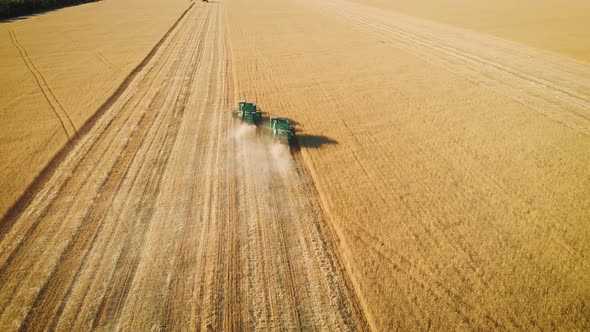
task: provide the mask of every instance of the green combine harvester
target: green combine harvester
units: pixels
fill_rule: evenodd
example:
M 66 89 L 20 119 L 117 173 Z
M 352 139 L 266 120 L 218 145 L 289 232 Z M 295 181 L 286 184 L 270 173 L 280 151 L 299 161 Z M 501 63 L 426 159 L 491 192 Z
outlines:
M 255 125 L 259 123 L 262 118 L 262 112 L 260 111 L 255 103 L 251 103 L 241 100 L 238 104 L 238 109 L 233 111 L 232 114 L 234 118 L 238 118 L 247 123 Z
M 284 118 L 274 117 L 270 117 L 268 125 L 260 126 L 262 119 L 262 112 L 260 111 L 255 103 L 250 103 L 243 100 L 238 102 L 238 109 L 232 112 L 233 117 L 241 119 L 244 122 L 257 126 L 257 132 L 272 136 L 275 141 L 285 144 L 290 144 L 295 132 L 289 120 Z
M 291 140 L 294 136 L 294 130 L 289 120 L 287 119 L 276 117 L 270 117 L 270 129 L 271 127 L 273 137 L 275 140 L 284 144 L 290 144 Z

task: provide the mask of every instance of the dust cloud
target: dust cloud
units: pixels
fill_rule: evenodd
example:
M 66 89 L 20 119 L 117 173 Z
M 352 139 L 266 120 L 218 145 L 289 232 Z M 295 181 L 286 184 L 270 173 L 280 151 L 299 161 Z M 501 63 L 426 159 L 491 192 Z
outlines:
M 253 139 L 256 135 L 256 127 L 253 125 L 243 124 L 238 125 L 240 126 L 235 127 L 233 138 L 237 140 L 249 139 Z
M 268 135 L 255 126 L 246 124 L 240 124 L 234 128 L 233 137 L 236 142 L 236 150 L 238 162 L 246 162 L 250 161 L 254 162 L 257 170 L 262 173 L 268 175 L 267 179 L 275 173 L 281 176 L 286 176 L 295 177 L 297 174 L 294 167 L 294 162 L 290 152 L 290 146 L 276 142 Z

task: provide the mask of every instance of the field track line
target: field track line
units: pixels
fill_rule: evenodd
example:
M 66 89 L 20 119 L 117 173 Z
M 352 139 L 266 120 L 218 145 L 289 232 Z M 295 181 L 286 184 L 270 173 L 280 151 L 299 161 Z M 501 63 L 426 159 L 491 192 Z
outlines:
M 41 212 L 41 214 L 31 226 L 27 234 L 31 234 L 35 229 L 37 224 L 41 221 L 43 217 L 47 210 L 48 209 L 43 209 L 45 212 Z M 23 243 L 22 241 L 19 241 L 19 243 L 16 248 L 15 248 L 11 251 L 12 253 L 6 262 L 6 263 L 10 263 L 10 261 L 14 256 L 14 254 L 16 254 Z M 75 168 L 72 171 L 72 173 L 76 173 L 76 169 L 77 169 L 80 163 L 77 163 Z M 91 145 L 97 143 L 92 141 L 93 140 L 86 140 L 89 141 Z M 0 270 L 0 271 L 4 269 L 4 267 L 8 265 L 7 264 L 3 264 L 3 266 Z M 54 200 L 50 199 L 50 201 L 49 205 L 53 204 Z M 83 151 L 82 154 L 85 155 L 88 153 Z M 63 189 L 59 188 L 58 191 L 59 192 Z M 29 236 L 27 235 L 24 237 L 26 238 Z
M 189 11 L 195 6 L 192 2 L 189 7 L 185 10 L 147 55 L 131 72 L 123 81 L 117 89 L 79 129 L 75 138 L 68 143 L 51 159 L 43 170 L 38 174 L 30 185 L 26 189 L 13 206 L 9 208 L 2 218 L 0 218 L 0 241 L 27 207 L 36 194 L 51 177 L 59 166 L 72 150 L 76 142 L 90 130 L 101 116 L 111 107 L 126 90 L 129 85 L 138 74 L 150 61 Z
M 350 315 L 345 323 L 349 327 L 355 329 L 355 325 L 359 330 L 376 330 L 367 313 L 354 282 L 353 283 L 337 245 L 340 241 L 339 237 L 326 212 L 325 202 L 321 199 L 313 174 L 308 165 L 299 146 L 296 142 L 291 151 L 291 157 L 293 161 L 297 177 L 305 180 L 305 190 L 309 196 L 310 204 L 316 207 L 312 213 L 317 215 L 314 225 L 321 236 L 322 245 L 326 248 L 333 264 L 331 267 L 342 282 L 340 286 L 344 296 L 348 301 L 354 315 Z M 301 326 L 302 314 L 297 299 L 298 295 L 293 287 L 293 272 L 292 263 L 286 252 L 282 252 L 288 260 L 289 287 L 288 291 L 291 300 L 298 307 L 292 308 L 292 314 L 298 318 L 297 322 L 299 329 L 305 329 Z M 231 62 L 233 92 L 234 101 L 241 99 L 244 95 L 240 95 L 240 84 L 237 74 L 235 55 L 231 41 L 231 29 L 226 31 Z M 279 240 L 285 248 L 286 231 L 279 221 Z M 272 307 L 265 310 L 269 314 L 273 312 L 272 301 L 265 297 L 264 302 Z M 272 187 L 273 194 L 271 195 L 274 200 L 274 205 L 279 206 L 276 197 L 278 188 Z M 272 276 L 267 275 L 268 270 L 263 267 L 264 273 L 264 283 L 268 284 Z M 274 91 L 279 93 L 283 88 L 277 85 L 275 81 Z M 258 234 L 259 241 L 264 241 L 264 235 Z M 257 251 L 256 256 L 263 257 L 262 253 Z M 278 220 L 285 219 L 277 215 Z M 255 207 L 261 203 L 254 203 Z M 317 235 L 306 234 L 312 237 Z M 340 304 L 346 309 L 345 304 Z M 226 10 L 226 21 L 228 22 Z M 247 329 L 251 327 L 246 325 Z
M 499 39 L 490 39 L 492 44 L 485 44 L 478 34 L 431 22 L 425 23 L 420 20 L 394 16 L 386 18 L 379 15 L 393 14 L 363 6 L 346 1 L 335 1 L 323 5 L 319 10 L 328 15 L 334 15 L 343 21 L 360 27 L 390 41 L 398 48 L 418 56 L 428 62 L 439 66 L 475 84 L 499 93 L 528 108 L 585 135 L 590 135 L 590 96 L 584 90 L 576 89 L 569 86 L 587 87 L 588 81 L 581 73 L 590 73 L 588 66 L 584 63 L 556 55 L 538 54 L 538 50 Z M 491 46 L 495 47 L 495 53 L 488 55 L 483 50 L 490 50 Z M 547 68 L 542 72 L 534 71 L 535 64 L 540 68 Z M 511 61 L 506 59 L 507 55 L 517 56 Z M 568 72 L 576 67 L 578 74 Z M 532 65 L 527 63 L 530 59 L 535 59 Z M 428 23 L 431 30 L 424 31 Z M 559 81 L 555 77 L 568 77 Z
M 305 186 L 307 190 L 313 197 L 312 204 L 317 206 L 317 214 L 319 214 L 319 222 L 316 226 L 319 230 L 328 240 L 324 244 L 334 256 L 335 270 L 340 271 L 340 275 L 343 282 L 342 288 L 348 295 L 349 300 L 353 307 L 353 310 L 357 312 L 360 326 L 365 330 L 376 330 L 370 317 L 367 313 L 363 300 L 356 286 L 352 276 L 344 264 L 344 258 L 337 245 L 341 242 L 339 234 L 332 223 L 326 207 L 326 202 L 321 198 L 320 191 L 316 183 L 314 173 L 308 165 L 297 140 L 291 151 L 291 154 L 294 160 L 297 173 L 302 178 L 307 179 Z
M 112 62 L 105 56 L 100 52 L 99 51 L 95 51 L 95 54 L 97 55 L 98 59 L 99 57 L 104 64 L 106 62 L 107 65 L 120 72 L 122 70 Z
M 245 321 L 241 315 L 239 320 L 231 319 L 235 315 L 240 315 L 243 300 L 240 296 L 240 249 L 241 246 L 239 234 L 239 228 L 232 225 L 228 238 L 228 245 L 230 252 L 227 262 L 226 283 L 226 292 L 225 296 L 234 299 L 230 305 L 229 309 L 224 314 L 223 328 L 235 330 L 244 330 Z M 224 15 L 219 18 L 219 24 L 223 37 L 220 42 L 219 48 L 223 51 L 225 62 L 221 64 L 221 76 L 230 77 L 221 85 L 224 89 L 225 104 L 230 105 L 232 96 L 235 92 L 235 73 L 233 70 L 233 60 L 229 40 L 229 30 L 227 27 L 227 19 L 225 10 Z M 230 157 L 228 159 L 228 170 L 225 175 L 229 193 L 228 202 L 229 206 L 227 220 L 235 222 L 237 214 L 238 193 L 236 177 L 236 164 L 235 159 Z M 230 137 L 230 151 L 235 152 L 235 142 Z M 228 132 L 231 127 L 231 121 L 225 125 L 229 125 Z
M 105 328 L 108 321 L 118 321 L 131 286 L 128 281 L 133 280 L 140 263 L 140 248 L 135 248 L 130 244 L 123 249 L 123 253 L 117 262 L 117 266 L 116 271 L 122 271 L 124 266 L 132 265 L 130 270 L 124 275 L 124 278 L 115 278 L 122 273 L 114 273 L 113 279 L 107 292 L 109 296 L 105 296 L 101 302 L 93 328 Z M 199 63 L 202 56 L 202 52 L 195 52 L 188 64 L 189 68 L 187 70 L 189 73 L 188 85 L 183 85 L 180 90 L 177 99 L 173 102 L 181 108 L 175 108 L 171 123 L 164 129 L 164 141 L 158 148 L 160 152 L 164 157 L 163 165 L 158 165 L 159 168 L 152 172 L 153 176 L 158 176 L 163 173 L 167 167 L 173 145 L 179 133 L 178 128 L 185 110 L 186 102 L 190 95 L 191 86 L 194 82 L 194 76 L 197 71 L 192 68 Z M 143 248 L 149 224 L 140 226 L 139 232 L 141 235 L 141 243 Z M 153 198 L 157 197 L 162 183 L 160 178 L 155 185 L 156 190 L 144 190 L 150 192 L 154 191 Z M 146 211 L 142 211 L 140 220 L 152 220 L 153 211 L 151 207 L 149 215 L 145 215 Z M 201 37 L 196 40 L 204 40 L 205 29 L 202 30 Z M 112 299 L 120 299 L 117 303 L 112 304 Z M 208 21 L 205 21 L 204 26 L 206 26 Z M 99 323 L 104 320 L 103 324 Z
M 39 88 L 43 94 L 50 107 L 60 123 L 63 130 L 69 141 L 70 141 L 76 136 L 76 128 L 71 119 L 51 89 L 42 73 L 39 71 L 31 59 L 26 50 L 19 42 L 13 29 L 9 27 L 8 30 L 11 41 L 18 50 L 22 59 L 28 69 L 34 77 Z
M 10 255 L 10 256 L 6 262 L 0 270 L 5 270 L 3 269 L 9 265 L 11 260 L 13 256 L 14 255 Z M 19 251 L 20 246 L 19 244 L 12 252 L 15 253 Z M 34 231 L 35 227 L 31 227 L 30 232 L 33 231 Z M 40 220 L 41 220 L 42 216 L 37 219 Z M 0 277 L 2 274 L 4 273 L 0 273 Z M 42 294 L 44 291 L 45 290 L 42 290 Z M 3 235 L 7 233 L 2 234 Z
M 135 139 L 131 139 L 126 142 L 128 142 L 134 143 L 130 145 L 137 145 L 139 142 L 140 146 L 141 146 L 145 140 L 140 139 L 142 135 L 141 135 L 140 131 L 136 132 L 134 129 L 131 133 L 133 135 L 135 132 L 135 136 L 140 136 Z M 124 178 L 126 173 L 116 173 L 115 176 L 111 176 L 105 175 L 106 176 L 108 181 L 104 182 L 111 182 L 111 184 L 114 180 L 116 183 L 116 178 L 120 178 L 122 175 Z M 119 155 L 121 156 L 134 157 L 130 160 L 132 161 L 135 159 L 135 155 L 137 154 L 137 149 L 135 149 L 136 153 L 132 153 L 134 152 L 132 150 L 131 153 L 125 153 Z M 41 299 L 41 298 L 45 297 L 45 285 L 41 290 L 38 296 L 37 300 Z M 88 144 L 83 142 L 88 142 L 93 143 L 92 137 L 88 138 L 87 136 L 83 141 L 77 141 L 81 144 Z M 89 152 L 85 151 L 81 151 L 81 153 L 83 157 L 82 159 L 88 159 L 89 156 L 85 155 Z M 94 132 L 98 130 L 99 132 L 99 136 L 102 136 L 103 133 L 101 132 L 102 125 L 101 128 L 99 128 L 93 132 L 93 136 L 97 136 Z M 82 246 L 83 248 L 83 242 L 76 241 L 73 243 L 79 247 Z M 11 255 L 3 266 L 7 266 L 7 264 L 10 264 Z M 76 155 L 80 153 L 79 149 L 77 150 L 72 150 L 72 152 Z M 174 82 L 171 84 L 175 84 L 179 81 L 174 80 L 170 77 L 170 82 Z M 166 113 L 154 112 L 152 109 L 152 111 L 153 115 L 160 114 L 168 114 Z M 55 270 L 50 274 L 49 279 L 53 280 L 53 275 L 55 272 Z M 19 251 L 19 246 L 12 251 L 13 253 Z M 193 6 L 191 5 L 185 12 L 185 15 Z M 72 159 L 65 159 L 68 160 L 72 161 L 73 160 L 75 163 L 76 158 Z M 98 205 L 94 203 L 92 209 L 88 212 L 89 214 L 93 208 L 94 210 L 94 205 Z M 43 218 L 43 214 L 37 218 L 39 219 Z M 138 107 L 136 106 L 142 107 L 141 105 L 131 106 L 133 107 Z M 82 229 L 78 229 L 78 234 L 80 233 Z M 86 214 L 87 215 L 83 218 L 85 219 L 90 215 Z M 153 54 L 157 53 L 154 51 L 152 51 L 152 55 Z M 69 250 L 66 248 L 67 249 L 63 252 L 65 253 Z M 171 29 L 168 34 L 172 31 L 175 29 Z M 84 186 L 84 182 L 82 182 L 82 186 Z M 100 189 L 99 192 L 103 191 L 104 190 Z M 166 43 L 167 46 L 171 43 Z M 30 315 L 34 312 L 29 312 Z M 169 53 L 167 52 L 164 54 L 166 55 Z M 156 109 L 159 107 L 155 105 Z M 147 117 L 143 116 L 142 119 Z M 181 18 L 184 17 L 184 13 Z M 182 109 L 178 107 L 177 107 L 177 109 Z M 145 126 L 139 126 L 142 128 Z M 170 131 L 174 129 L 171 129 L 167 131 Z M 99 155 L 102 152 L 98 152 Z M 91 235 L 94 232 L 90 232 Z M 151 87 L 154 88 L 159 88 L 157 87 Z M 142 99 L 141 95 L 139 98 Z M 127 105 L 126 101 L 124 104 Z M 61 285 L 64 286 L 69 286 L 67 285 Z M 150 103 L 150 108 L 152 108 Z M 151 68 L 148 70 L 151 71 Z M 128 95 L 128 92 L 125 93 Z M 149 121 L 149 119 L 145 121 Z M 70 242 L 70 246 L 72 245 Z M 0 273 L 1 277 L 2 273 Z M 68 293 L 69 295 L 69 291 L 68 289 Z M 27 319 L 25 319 L 26 323 Z M 79 138 L 82 139 L 82 137 Z M 92 242 L 94 242 L 93 239 Z M 164 40 L 166 39 L 165 37 Z M 97 128 L 92 128 L 95 129 Z M 84 229 L 84 224 L 83 227 Z
M 88 213 L 88 217 L 93 222 L 86 222 L 78 232 L 80 234 L 80 238 L 84 238 L 83 235 L 87 233 L 94 234 L 95 237 L 98 232 L 98 228 L 91 232 L 87 227 L 93 228 L 102 227 L 103 223 L 100 223 L 100 220 L 111 206 L 107 207 L 103 203 L 100 207 L 93 206 Z M 140 125 L 139 128 L 145 129 L 133 133 L 134 138 L 130 139 L 130 141 L 139 141 L 140 138 L 145 136 L 145 132 L 150 130 L 156 122 L 153 118 L 148 121 L 152 124 L 149 126 Z M 108 177 L 104 185 L 108 187 L 108 183 L 112 183 L 121 185 L 122 183 L 121 179 L 127 177 L 130 168 L 127 167 L 125 172 L 118 175 Z M 130 164 L 134 161 L 140 147 L 134 148 L 135 152 L 130 160 L 124 163 L 126 164 Z M 82 249 L 78 250 L 74 250 L 71 259 L 78 259 L 83 262 L 85 258 L 76 257 L 76 253 Z M 83 242 L 85 241 L 77 241 L 75 244 L 82 248 L 84 247 Z M 42 293 L 40 293 L 37 301 L 40 301 L 46 296 Z M 56 285 L 65 286 L 60 283 L 62 282 L 54 282 Z M 68 252 L 69 248 L 64 252 L 64 256 Z M 77 264 L 79 265 L 78 269 L 82 268 L 82 264 Z M 129 153 L 124 153 L 120 156 L 125 156 Z M 98 214 L 95 210 L 101 210 Z M 77 276 L 77 270 L 73 275 Z M 53 281 L 54 277 L 50 277 L 51 281 Z M 40 321 L 36 317 L 34 321 Z M 66 302 L 62 301 L 62 306 Z M 146 192 L 150 192 L 152 191 L 144 190 Z M 159 156 L 162 152 L 157 153 Z M 105 191 L 101 188 L 101 192 Z M 118 188 L 115 192 L 119 192 Z M 74 236 L 78 239 L 78 235 Z M 98 320 L 94 322 L 98 324 Z M 38 308 L 38 305 L 33 306 Z M 141 143 L 145 142 L 143 139 Z M 163 149 L 160 147 L 159 151 Z M 74 264 L 67 264 L 73 266 Z

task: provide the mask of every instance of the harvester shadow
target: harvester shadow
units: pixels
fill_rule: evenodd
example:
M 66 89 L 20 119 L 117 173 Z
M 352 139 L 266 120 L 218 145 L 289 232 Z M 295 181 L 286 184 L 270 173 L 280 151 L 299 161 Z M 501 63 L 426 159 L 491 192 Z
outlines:
M 294 148 L 297 150 L 301 148 L 319 148 L 325 145 L 338 144 L 338 141 L 328 137 L 320 135 L 297 134 L 294 141 Z

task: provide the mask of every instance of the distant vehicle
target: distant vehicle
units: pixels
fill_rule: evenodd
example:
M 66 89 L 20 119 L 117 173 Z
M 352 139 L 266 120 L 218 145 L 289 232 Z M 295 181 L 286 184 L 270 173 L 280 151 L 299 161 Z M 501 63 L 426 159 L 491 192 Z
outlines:
M 245 122 L 250 124 L 257 125 L 261 121 L 262 117 L 262 112 L 260 111 L 255 103 L 251 103 L 241 100 L 238 104 L 238 109 L 233 111 L 232 114 L 234 118 L 238 118 Z
M 276 117 L 270 117 L 270 127 L 272 131 L 273 138 L 277 141 L 284 144 L 290 144 L 291 140 L 294 136 L 294 130 L 289 120 L 287 119 Z
M 262 113 L 255 103 L 246 102 L 245 100 L 238 101 L 238 108 L 232 112 L 232 117 L 239 119 L 243 122 L 253 125 L 256 125 L 258 129 L 257 132 L 272 136 L 275 141 L 289 145 L 295 134 L 295 131 L 289 119 L 271 116 L 268 122 L 263 125 L 260 125 L 262 121 Z

